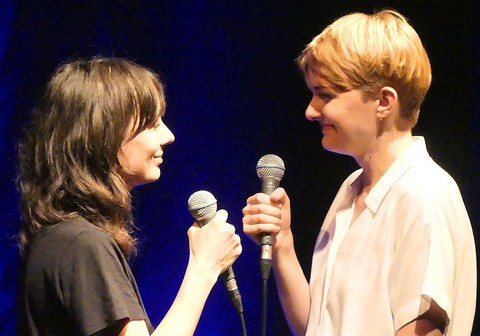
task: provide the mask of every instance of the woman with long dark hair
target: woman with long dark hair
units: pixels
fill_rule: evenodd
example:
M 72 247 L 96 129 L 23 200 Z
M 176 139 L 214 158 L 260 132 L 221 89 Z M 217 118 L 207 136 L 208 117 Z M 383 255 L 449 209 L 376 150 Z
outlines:
M 205 302 L 219 274 L 231 265 L 241 252 L 240 240 L 232 225 L 226 224 L 227 212 L 220 210 L 210 224 L 201 228 L 196 223 L 188 230 L 190 256 L 182 285 L 170 310 L 156 329 L 150 323 L 133 275 L 128 264 L 128 258 L 137 250 L 132 230 L 133 224 L 130 192 L 135 186 L 155 181 L 159 178 L 165 146 L 174 141 L 174 136 L 162 119 L 166 108 L 163 85 L 156 74 L 148 69 L 126 59 L 97 57 L 92 59 L 71 61 L 60 66 L 52 77 L 19 146 L 19 173 L 18 182 L 21 193 L 22 226 L 19 236 L 22 258 L 18 290 L 18 316 L 17 329 L 19 335 L 181 335 L 193 335 Z

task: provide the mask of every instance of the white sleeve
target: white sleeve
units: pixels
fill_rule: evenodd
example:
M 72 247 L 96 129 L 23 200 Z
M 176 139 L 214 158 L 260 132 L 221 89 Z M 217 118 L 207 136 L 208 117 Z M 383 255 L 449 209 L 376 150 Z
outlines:
M 408 193 L 402 196 L 396 210 L 396 229 L 394 254 L 389 275 L 389 290 L 392 312 L 396 330 L 421 315 L 429 309 L 431 300 L 435 301 L 447 314 L 450 320 L 452 308 L 452 291 L 454 282 L 455 266 L 455 245 L 451 231 L 455 224 L 455 215 L 448 206 L 449 195 L 444 195 L 440 192 L 424 193 L 418 191 L 414 193 Z

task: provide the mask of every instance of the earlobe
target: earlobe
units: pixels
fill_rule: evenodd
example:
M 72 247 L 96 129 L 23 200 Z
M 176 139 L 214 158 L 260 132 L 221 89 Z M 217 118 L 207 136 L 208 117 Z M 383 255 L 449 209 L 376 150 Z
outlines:
M 379 100 L 379 104 L 377 108 L 377 117 L 380 119 L 384 119 L 394 111 L 398 106 L 398 96 L 397 92 L 394 88 L 387 86 L 381 88 L 379 93 L 380 95 Z

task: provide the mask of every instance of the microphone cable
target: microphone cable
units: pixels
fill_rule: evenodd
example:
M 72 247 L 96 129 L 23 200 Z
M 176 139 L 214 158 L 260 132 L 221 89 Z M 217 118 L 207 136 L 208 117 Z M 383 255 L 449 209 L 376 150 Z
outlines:
M 268 279 L 263 279 L 262 281 L 263 285 L 262 292 L 262 329 L 261 334 L 262 336 L 266 336 L 267 324 L 267 312 L 268 284 Z
M 256 166 L 256 173 L 262 184 L 261 189 L 262 193 L 270 195 L 279 187 L 280 182 L 284 175 L 285 171 L 285 165 L 282 159 L 278 156 L 274 154 L 267 154 L 260 158 Z M 267 324 L 267 319 L 268 281 L 272 263 L 272 255 L 273 235 L 270 233 L 266 233 L 261 236 L 261 246 L 260 265 L 263 284 L 262 295 L 262 328 L 261 335 L 266 336 Z
M 271 265 L 272 261 L 271 258 L 266 258 L 260 257 L 260 265 L 262 281 L 262 319 L 261 324 L 262 328 L 261 335 L 266 336 L 267 332 L 267 326 L 268 304 L 268 281 L 271 269 Z M 262 256 L 267 255 L 271 255 L 271 235 L 267 235 L 267 240 L 268 244 L 262 246 Z
M 241 325 L 242 336 L 247 336 L 247 331 L 246 327 L 245 318 L 243 312 L 240 312 L 239 314 Z

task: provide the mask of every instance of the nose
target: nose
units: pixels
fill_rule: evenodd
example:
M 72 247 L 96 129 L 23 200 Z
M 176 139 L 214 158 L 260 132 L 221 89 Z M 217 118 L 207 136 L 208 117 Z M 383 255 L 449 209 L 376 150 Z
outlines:
M 175 137 L 171 130 L 163 123 L 162 126 L 161 135 L 162 133 L 162 145 L 167 145 L 173 143 L 175 139 Z
M 311 100 L 305 111 L 305 116 L 307 120 L 312 121 L 316 120 L 321 117 L 322 113 L 322 104 L 321 99 L 313 95 Z

